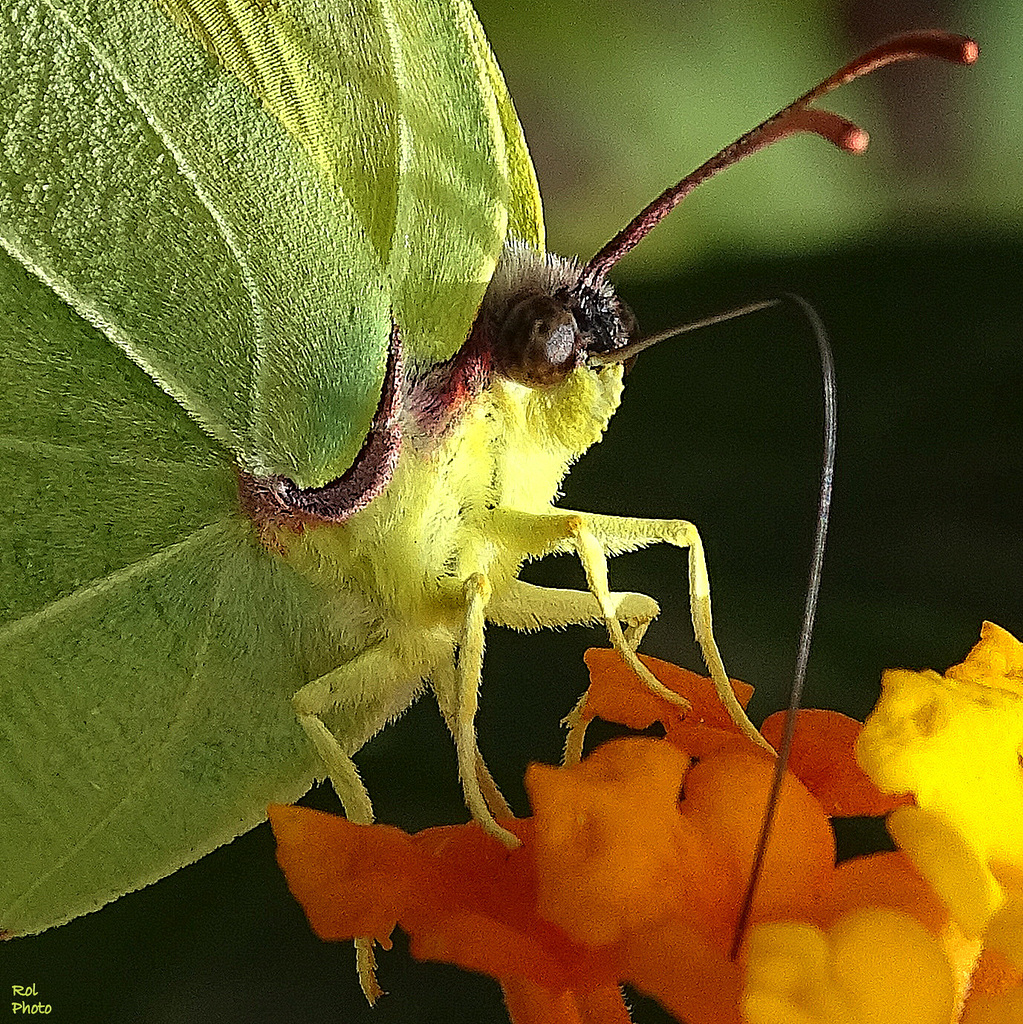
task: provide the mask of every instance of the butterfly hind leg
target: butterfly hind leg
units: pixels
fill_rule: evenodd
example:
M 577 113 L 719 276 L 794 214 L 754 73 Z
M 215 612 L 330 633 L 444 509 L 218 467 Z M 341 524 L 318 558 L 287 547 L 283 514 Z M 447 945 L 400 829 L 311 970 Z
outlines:
M 361 824 L 372 824 L 373 812 L 369 796 L 353 761 L 343 753 L 335 737 L 316 715 L 297 715 L 298 719 L 327 769 L 332 785 L 341 801 L 347 818 Z M 376 976 L 376 962 L 372 937 L 356 937 L 354 941 L 356 954 L 356 965 L 361 989 L 372 1007 L 383 993 Z
M 291 699 L 298 720 L 328 772 L 333 787 L 349 820 L 359 824 L 373 824 L 374 816 L 371 801 L 353 760 L 344 750 L 336 737 L 319 717 L 344 705 L 344 694 L 358 691 L 363 679 L 385 679 L 394 674 L 396 664 L 400 664 L 395 646 L 385 641 L 368 649 L 351 661 L 305 685 Z M 356 962 L 360 984 L 369 1003 L 373 1005 L 383 992 L 376 978 L 376 965 L 372 937 L 355 938 Z

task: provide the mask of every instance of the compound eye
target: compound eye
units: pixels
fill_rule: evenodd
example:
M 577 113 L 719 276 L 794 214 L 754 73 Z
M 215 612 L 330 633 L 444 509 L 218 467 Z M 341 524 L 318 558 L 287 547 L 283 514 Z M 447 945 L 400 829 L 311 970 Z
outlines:
M 546 294 L 530 294 L 513 305 L 498 330 L 493 354 L 495 369 L 503 375 L 519 383 L 535 388 L 552 386 L 563 380 L 578 364 L 579 333 L 575 318 L 562 302 Z

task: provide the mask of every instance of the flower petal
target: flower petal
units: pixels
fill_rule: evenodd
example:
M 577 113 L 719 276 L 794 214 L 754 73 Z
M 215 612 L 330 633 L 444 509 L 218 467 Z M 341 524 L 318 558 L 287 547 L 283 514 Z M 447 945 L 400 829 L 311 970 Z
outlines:
M 821 803 L 826 813 L 832 817 L 880 816 L 912 798 L 893 796 L 883 793 L 856 762 L 854 750 L 855 743 L 863 727 L 861 723 L 838 712 L 814 709 L 803 709 L 799 712 L 787 769 L 798 778 Z M 786 712 L 779 712 L 768 717 L 760 728 L 763 736 L 777 749 L 781 741 Z
M 619 987 L 615 985 L 583 993 L 572 990 L 554 992 L 522 979 L 507 979 L 502 982 L 502 989 L 510 1017 L 514 1024 L 632 1024 Z
M 882 698 L 863 729 L 856 747 L 858 760 L 882 790 L 894 793 L 913 792 L 919 809 L 901 808 L 892 815 L 889 828 L 949 905 L 967 935 L 979 935 L 1006 896 L 1006 890 L 990 868 L 997 862 L 1023 875 L 1023 774 L 1019 765 L 1023 743 L 1023 696 L 1019 693 L 1023 647 L 1005 631 L 986 623 L 982 639 L 964 663 L 943 677 L 933 672 L 888 671 L 884 674 Z
M 299 807 L 272 806 L 269 812 L 278 843 L 278 859 L 293 894 L 300 901 L 315 933 L 326 940 L 345 940 L 361 935 L 372 936 L 387 946 L 396 921 L 410 937 L 411 950 L 419 959 L 436 959 L 501 978 L 522 977 L 556 992 L 575 987 L 583 991 L 616 984 L 617 974 L 605 951 L 579 947 L 535 912 L 535 884 L 529 822 L 504 822 L 525 841 L 518 850 L 509 851 L 474 824 L 433 829 L 411 837 L 389 826 L 359 826 L 339 817 Z
M 981 627 L 981 638 L 971 650 L 962 664 L 951 667 L 946 673 L 946 677 L 1009 691 L 1023 696 L 1023 645 L 1008 630 L 986 620 Z
M 948 922 L 948 909 L 916 868 L 908 855 L 901 850 L 858 857 L 843 862 L 835 869 L 833 892 L 823 909 L 823 916 L 816 923 L 829 927 L 841 916 L 853 910 L 870 906 L 881 907 L 902 912 L 916 919 L 935 936 L 940 935 Z
M 398 829 L 386 826 L 361 826 L 337 816 L 300 807 L 273 805 L 267 809 L 277 841 L 277 858 L 294 896 L 302 904 L 314 932 L 324 940 L 345 940 L 360 936 L 372 937 L 389 947 L 391 932 L 417 887 L 418 865 L 411 839 Z
M 1023 974 L 1009 964 L 996 952 L 986 949 L 982 954 L 974 974 L 963 1017 L 962 1024 L 1023 1024 Z
M 735 742 L 698 762 L 685 777 L 685 796 L 680 806 L 683 818 L 700 832 L 714 856 L 713 885 L 726 891 L 730 913 L 718 917 L 722 938 L 728 943 L 752 867 L 762 822 L 773 780 L 775 759 L 743 740 Z M 819 804 L 794 775 L 785 775 L 754 903 L 753 920 L 807 915 L 830 895 L 835 856 L 834 835 Z
M 722 730 L 729 735 L 737 735 L 738 731 L 716 693 L 712 680 L 655 658 L 640 655 L 640 660 L 670 690 L 686 698 L 692 706 L 688 713 L 653 693 L 624 662 L 616 651 L 608 649 L 589 649 L 584 657 L 590 672 L 590 685 L 583 709 L 583 719 L 590 720 L 597 717 L 638 730 L 645 729 L 659 721 L 669 734 L 684 724 L 690 730 L 693 726 Z M 745 707 L 752 696 L 753 688 L 737 680 L 731 680 L 732 687 L 740 704 Z M 689 750 L 695 756 L 701 756 L 702 750 Z
M 888 829 L 893 838 L 921 870 L 934 890 L 943 900 L 967 936 L 977 937 L 983 933 L 992 915 L 1001 903 L 1001 890 L 992 874 L 977 855 L 976 847 L 940 813 L 917 807 L 902 807 L 893 812 L 888 821 Z
M 708 938 L 691 922 L 681 919 L 672 919 L 654 927 L 629 934 L 620 946 L 622 977 L 635 987 L 656 1000 L 670 1013 L 689 1024 L 740 1024 L 739 1001 L 741 990 L 740 966 L 730 960 L 721 944 Z
M 879 908 L 865 908 L 843 915 L 827 933 L 811 925 L 792 923 L 761 924 L 750 930 L 745 992 L 742 1005 L 746 1024 L 949 1024 L 954 1000 L 951 972 L 938 941 L 915 920 L 898 912 Z
M 538 912 L 582 945 L 599 946 L 618 941 L 625 933 L 660 922 L 681 906 L 705 903 L 701 889 L 712 868 L 698 835 L 684 828 L 678 809 L 678 793 L 690 759 L 664 740 L 633 738 L 604 743 L 579 765 L 567 769 L 531 765 L 525 779 L 534 813 Z

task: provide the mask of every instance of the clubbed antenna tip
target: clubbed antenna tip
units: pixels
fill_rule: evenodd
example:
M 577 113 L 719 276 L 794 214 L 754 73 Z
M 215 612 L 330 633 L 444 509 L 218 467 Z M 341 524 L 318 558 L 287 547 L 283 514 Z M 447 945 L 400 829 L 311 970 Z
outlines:
M 938 31 L 918 31 L 903 34 L 866 52 L 724 149 L 655 199 L 589 261 L 583 271 L 582 282 L 591 285 L 600 279 L 657 224 L 699 185 L 722 170 L 783 138 L 800 133 L 815 133 L 846 152 L 860 154 L 867 148 L 869 137 L 865 131 L 846 119 L 828 111 L 813 109 L 811 105 L 840 86 L 893 63 L 924 58 L 933 58 L 964 65 L 974 64 L 979 54 L 978 44 L 971 38 Z

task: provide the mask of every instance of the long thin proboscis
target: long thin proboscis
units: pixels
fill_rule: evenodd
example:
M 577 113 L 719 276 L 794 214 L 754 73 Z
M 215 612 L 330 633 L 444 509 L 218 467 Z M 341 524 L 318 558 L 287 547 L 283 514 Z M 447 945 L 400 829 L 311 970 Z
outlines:
M 823 562 L 829 522 L 834 477 L 837 433 L 837 389 L 833 356 L 825 327 L 815 309 L 801 296 L 789 293 L 784 296 L 800 308 L 810 323 L 817 345 L 821 365 L 823 397 L 823 433 L 822 464 L 816 526 L 793 680 L 772 782 L 750 874 L 733 935 L 731 958 L 736 960 L 747 929 L 781 794 L 801 704 L 821 584 Z

